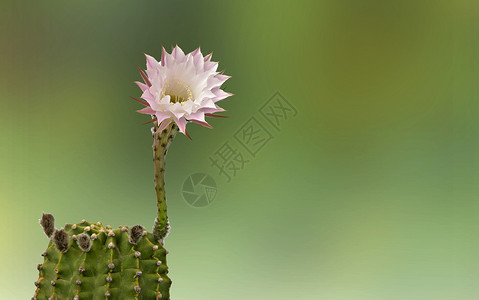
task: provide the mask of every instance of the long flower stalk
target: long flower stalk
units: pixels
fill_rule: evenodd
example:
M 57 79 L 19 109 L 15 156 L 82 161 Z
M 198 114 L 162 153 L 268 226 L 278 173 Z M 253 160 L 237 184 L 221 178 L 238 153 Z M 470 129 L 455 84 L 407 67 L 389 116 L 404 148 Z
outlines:
M 153 145 L 153 156 L 155 176 L 154 179 L 157 198 L 157 205 L 158 213 L 154 224 L 153 231 L 154 237 L 162 243 L 168 234 L 170 229 L 167 213 L 167 209 L 165 189 L 165 159 L 169 145 L 170 145 L 178 131 L 178 127 L 172 123 L 169 127 L 158 132 L 158 124 L 155 124 L 152 131 L 154 140 Z

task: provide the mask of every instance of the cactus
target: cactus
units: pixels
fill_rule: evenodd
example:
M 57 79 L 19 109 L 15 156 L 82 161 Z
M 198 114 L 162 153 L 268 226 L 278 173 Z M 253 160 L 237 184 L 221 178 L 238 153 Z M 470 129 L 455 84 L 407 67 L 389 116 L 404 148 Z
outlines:
M 136 82 L 143 92 L 141 99 L 133 99 L 147 106 L 137 112 L 150 115 L 152 119 L 149 123 L 153 123 L 153 158 L 155 174 L 154 180 L 157 199 L 157 213 L 152 232 L 147 232 L 143 226 L 137 225 L 130 228 L 123 226 L 114 229 L 99 222 L 90 223 L 83 220 L 79 223 L 67 224 L 61 229 L 55 228 L 55 220 L 51 214 L 44 214 L 39 222 L 50 241 L 47 250 L 43 252 L 44 262 L 38 265 L 39 277 L 35 283 L 36 289 L 33 300 L 63 300 L 110 299 L 118 300 L 141 299 L 170 299 L 171 280 L 167 275 L 166 254 L 168 253 L 163 246 L 170 229 L 167 213 L 164 175 L 166 154 L 169 146 L 176 134 L 180 132 L 190 137 L 186 129 L 186 124 L 191 121 L 208 128 L 213 128 L 205 121 L 205 117 L 226 117 L 213 114 L 224 110 L 215 103 L 232 95 L 220 89 L 221 85 L 230 77 L 216 71 L 218 63 L 211 61 L 211 55 L 203 56 L 199 48 L 187 55 L 177 45 L 169 55 L 163 47 L 161 63 L 147 55 L 147 73 L 138 68 L 145 83 Z
M 136 225 L 130 228 L 124 226 L 114 229 L 99 222 L 91 223 L 84 221 L 74 224 L 66 224 L 63 229 L 55 229 L 47 249 L 43 254 L 44 262 L 38 265 L 39 279 L 35 283 L 37 289 L 33 298 L 38 300 L 46 299 L 169 299 L 169 289 L 172 282 L 167 275 L 166 254 L 168 253 L 158 241 L 140 225 Z M 50 214 L 44 214 L 42 220 L 47 218 L 54 219 Z

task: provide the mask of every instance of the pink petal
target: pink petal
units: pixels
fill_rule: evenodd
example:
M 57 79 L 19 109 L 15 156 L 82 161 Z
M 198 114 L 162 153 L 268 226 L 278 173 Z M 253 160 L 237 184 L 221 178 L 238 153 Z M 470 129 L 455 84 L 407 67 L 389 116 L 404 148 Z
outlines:
M 188 120 L 194 120 L 202 122 L 206 122 L 204 116 L 205 116 L 204 112 L 200 111 L 200 112 L 193 113 L 189 115 L 188 116 Z
M 159 123 L 159 126 L 156 132 L 154 133 L 158 133 L 165 129 L 169 124 L 170 124 L 171 120 L 164 120 L 163 123 L 162 121 L 160 125 Z
M 216 72 L 216 70 L 218 66 L 218 62 L 215 62 L 209 61 L 204 63 L 204 71 L 207 72 Z
M 133 82 L 138 85 L 142 91 L 143 93 L 147 88 L 148 90 L 148 86 L 145 84 L 138 81 Z
M 204 68 L 204 60 L 200 52 L 198 55 L 193 55 L 193 61 L 194 67 L 198 70 L 203 70 Z
M 202 106 L 205 108 L 215 108 L 216 106 L 216 105 L 212 99 L 207 98 L 207 99 L 204 100 Z
M 156 105 L 155 101 L 155 97 L 154 96 L 150 91 L 148 88 L 147 90 L 145 90 L 141 96 L 141 98 L 142 98 L 148 102 L 148 105 L 152 106 L 152 107 Z
M 137 66 L 137 67 L 139 71 L 141 76 L 145 82 L 150 88 L 151 84 L 151 83 L 148 78 L 142 70 Z
M 156 114 L 155 115 L 158 120 L 158 124 L 170 118 L 171 118 L 169 114 L 163 113 L 158 111 L 154 113 Z
M 220 88 L 221 86 L 227 78 L 222 81 L 221 79 L 215 76 L 210 76 L 207 81 L 207 87 L 210 89 Z
M 206 114 L 204 115 L 209 114 L 215 113 L 217 112 L 221 112 L 225 111 L 224 109 L 216 105 L 216 107 L 214 108 L 203 108 L 200 110 Z
M 158 61 L 157 63 L 156 59 L 149 55 L 145 54 L 147 62 L 147 69 L 156 69 L 156 68 L 158 64 Z
M 224 99 L 233 95 L 232 93 L 229 93 L 222 90 L 218 88 L 217 88 L 212 91 L 215 93 L 216 97 L 213 98 L 213 101 L 216 102 Z
M 185 118 L 179 118 L 174 120 L 177 125 L 178 125 L 180 132 L 183 132 L 181 133 L 185 134 L 185 132 L 187 121 Z
M 181 61 L 183 61 L 185 57 L 185 55 L 181 48 L 180 48 L 177 44 L 173 50 L 172 49 L 172 54 L 175 59 Z
M 213 52 L 211 52 L 211 53 L 204 57 L 204 62 L 209 62 L 212 56 Z
M 151 115 L 155 114 L 155 111 L 150 107 L 148 106 L 139 110 L 136 111 L 143 114 L 147 114 Z
M 199 52 L 201 55 L 200 47 L 199 47 L 192 52 L 191 53 L 192 56 L 196 56 Z
M 161 66 L 163 66 L 164 68 L 166 61 L 166 57 L 167 53 L 164 47 L 162 46 L 161 64 Z
M 213 127 L 206 122 L 203 122 L 195 120 L 190 120 L 193 122 L 200 125 L 210 129 L 213 129 Z
M 232 77 L 230 76 L 219 74 L 218 73 L 215 77 L 219 79 L 221 82 L 222 83 L 223 83 L 230 78 Z
M 165 58 L 165 65 L 168 67 L 170 67 L 174 66 L 175 61 L 175 57 L 172 54 L 166 53 Z

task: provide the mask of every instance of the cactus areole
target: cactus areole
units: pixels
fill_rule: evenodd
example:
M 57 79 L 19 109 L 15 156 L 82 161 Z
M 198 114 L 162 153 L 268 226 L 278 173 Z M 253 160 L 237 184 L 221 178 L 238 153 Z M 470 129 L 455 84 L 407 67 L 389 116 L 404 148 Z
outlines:
M 138 68 L 145 83 L 136 82 L 142 91 L 141 99 L 132 98 L 146 106 L 137 112 L 151 115 L 153 126 L 154 181 L 157 199 L 157 216 L 154 221 L 153 230 L 149 233 L 142 225 L 122 226 L 115 229 L 108 225 L 104 226 L 101 222 L 91 223 L 84 220 L 77 223 L 67 224 L 61 229 L 56 229 L 54 217 L 50 214 L 43 213 L 40 224 L 50 241 L 47 248 L 42 254 L 44 261 L 36 266 L 40 276 L 35 283 L 36 289 L 33 300 L 50 300 L 117 299 L 121 300 L 136 299 L 170 299 L 170 289 L 171 283 L 166 262 L 167 252 L 163 246 L 170 229 L 167 212 L 164 175 L 165 169 L 165 157 L 169 146 L 176 134 L 180 132 L 190 137 L 186 129 L 187 123 L 192 122 L 208 128 L 213 128 L 206 122 L 205 117 L 225 117 L 214 113 L 225 111 L 215 103 L 232 95 L 220 89 L 221 85 L 230 77 L 217 72 L 218 63 L 211 61 L 211 55 L 203 56 L 199 48 L 186 54 L 177 46 L 168 54 L 163 47 L 160 62 L 146 54 L 147 66 L 146 72 Z

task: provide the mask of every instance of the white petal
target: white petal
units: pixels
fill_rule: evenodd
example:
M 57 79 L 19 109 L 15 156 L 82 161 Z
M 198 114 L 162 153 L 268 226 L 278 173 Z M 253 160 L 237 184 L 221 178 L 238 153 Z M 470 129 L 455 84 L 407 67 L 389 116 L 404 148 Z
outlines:
M 182 118 L 185 113 L 183 109 L 182 108 L 181 104 L 178 102 L 175 103 L 171 105 L 170 106 L 170 112 L 177 118 Z
M 173 57 L 179 62 L 181 62 L 185 61 L 185 54 L 181 48 L 177 45 L 176 45 L 172 52 Z
M 205 117 L 204 112 L 195 112 L 197 113 L 190 114 L 188 117 L 189 120 L 196 120 L 202 122 L 206 122 L 205 119 Z
M 216 106 L 214 102 L 212 101 L 214 100 L 212 100 L 208 98 L 209 99 L 207 99 L 204 101 L 202 106 L 206 108 L 215 108 Z
M 164 105 L 168 104 L 169 105 L 171 100 L 169 99 L 171 99 L 170 95 L 168 95 L 164 96 L 164 97 L 160 99 L 159 103 Z
M 193 101 L 189 100 L 184 103 L 183 104 L 183 108 L 186 113 L 186 114 L 190 114 L 192 113 L 194 108 L 195 108 L 195 105 Z
M 224 99 L 233 95 L 230 93 L 225 92 L 222 90 L 218 88 L 217 88 L 212 91 L 215 93 L 216 96 L 213 99 L 214 102 L 216 102 Z

